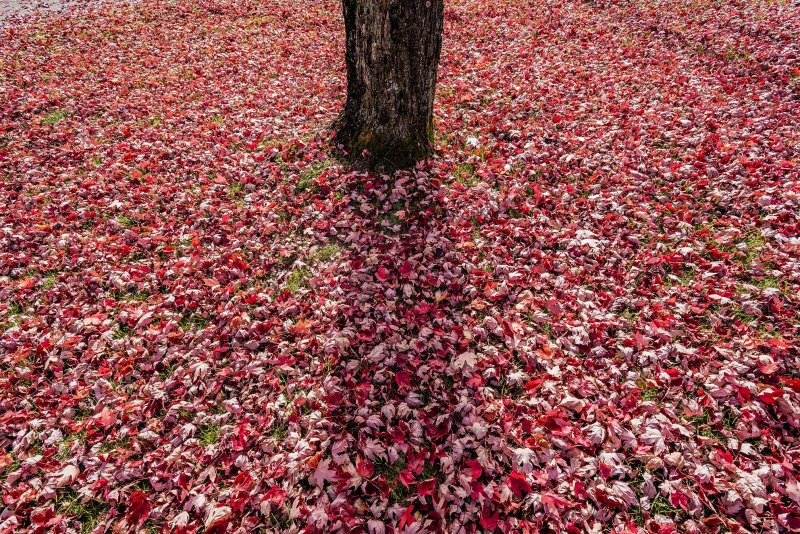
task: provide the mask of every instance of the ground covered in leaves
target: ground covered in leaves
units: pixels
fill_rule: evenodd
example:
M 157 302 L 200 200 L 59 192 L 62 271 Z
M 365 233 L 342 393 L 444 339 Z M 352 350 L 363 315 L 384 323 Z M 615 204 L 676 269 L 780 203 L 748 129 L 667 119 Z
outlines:
M 647 0 L 592 3 L 578 0 L 448 0 L 445 41 L 436 105 L 438 157 L 414 171 L 376 177 L 350 170 L 332 158 L 326 128 L 344 101 L 343 32 L 336 0 L 144 0 L 1 23 L 0 60 L 0 531 L 330 532 L 761 532 L 800 531 L 800 170 L 800 5 L 790 1 Z

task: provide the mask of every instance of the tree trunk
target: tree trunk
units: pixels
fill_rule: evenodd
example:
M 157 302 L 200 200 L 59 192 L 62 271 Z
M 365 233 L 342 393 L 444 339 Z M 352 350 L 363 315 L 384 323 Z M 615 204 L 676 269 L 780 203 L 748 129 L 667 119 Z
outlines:
M 384 167 L 398 168 L 412 165 L 428 156 L 431 152 L 433 128 L 433 105 L 437 70 L 441 48 L 443 24 L 443 0 L 342 0 L 346 35 L 347 97 L 346 103 L 335 125 L 337 142 L 343 144 L 356 158 L 366 151 L 368 161 Z

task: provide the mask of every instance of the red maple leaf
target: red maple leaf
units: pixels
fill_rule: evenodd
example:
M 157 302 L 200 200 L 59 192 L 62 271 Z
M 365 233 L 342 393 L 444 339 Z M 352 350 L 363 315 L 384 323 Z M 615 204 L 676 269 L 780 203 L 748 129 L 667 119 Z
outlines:
M 507 479 L 507 483 L 514 494 L 516 498 L 521 498 L 526 494 L 533 490 L 528 482 L 525 474 L 513 471 Z

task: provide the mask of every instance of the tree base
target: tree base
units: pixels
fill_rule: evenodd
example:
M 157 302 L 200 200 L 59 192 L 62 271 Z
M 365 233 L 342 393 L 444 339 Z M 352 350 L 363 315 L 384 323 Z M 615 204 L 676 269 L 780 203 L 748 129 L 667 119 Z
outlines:
M 394 133 L 388 135 L 379 128 L 364 127 L 358 130 L 348 126 L 344 117 L 339 117 L 332 127 L 335 131 L 334 141 L 345 148 L 351 160 L 358 161 L 370 168 L 389 171 L 416 166 L 418 162 L 426 160 L 432 156 L 432 127 L 427 135 L 421 136 L 408 133 L 401 135 Z
M 345 56 L 347 71 L 347 101 L 335 125 L 336 141 L 347 149 L 352 157 L 382 169 L 411 167 L 430 156 L 435 85 L 441 46 L 443 22 L 443 0 L 342 0 L 346 39 Z

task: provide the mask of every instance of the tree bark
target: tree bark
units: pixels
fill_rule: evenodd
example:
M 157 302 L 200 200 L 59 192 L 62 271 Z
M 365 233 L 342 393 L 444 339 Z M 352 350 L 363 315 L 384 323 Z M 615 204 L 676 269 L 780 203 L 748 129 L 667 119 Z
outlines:
M 443 24 L 443 0 L 342 0 L 346 35 L 347 101 L 335 124 L 336 140 L 358 158 L 366 149 L 368 160 L 380 166 L 396 168 L 410 166 L 430 155 L 432 144 L 435 84 L 441 48 Z

